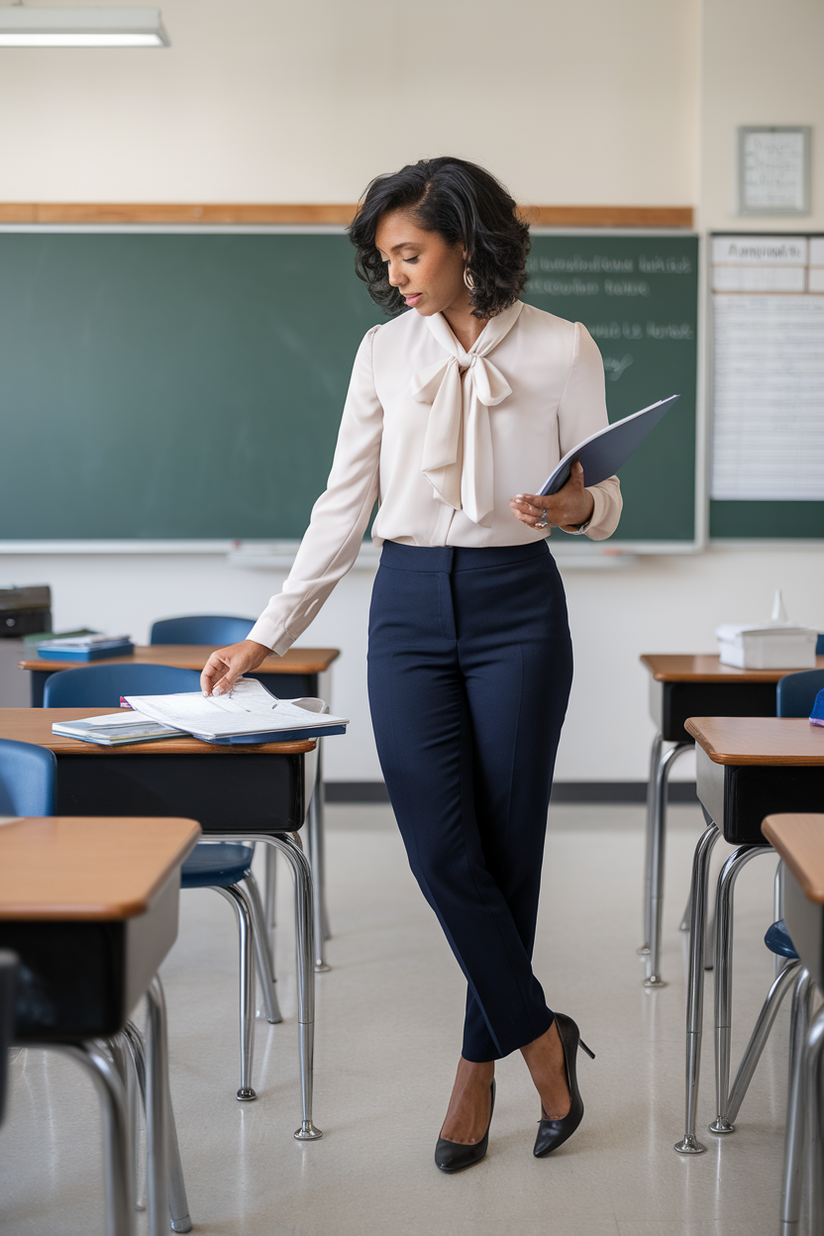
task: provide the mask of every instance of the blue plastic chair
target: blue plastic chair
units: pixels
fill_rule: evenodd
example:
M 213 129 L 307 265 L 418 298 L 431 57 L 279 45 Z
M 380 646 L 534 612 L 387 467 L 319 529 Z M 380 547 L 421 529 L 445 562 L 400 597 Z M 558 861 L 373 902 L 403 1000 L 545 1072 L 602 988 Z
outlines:
M 53 814 L 57 768 L 57 759 L 53 752 L 32 744 L 0 738 L 0 815 L 13 816 L 47 816 Z
M 812 711 L 818 692 L 824 688 L 824 669 L 815 669 L 786 675 L 778 681 L 776 691 L 776 716 L 781 717 L 808 717 Z
M 150 636 L 150 644 L 173 645 L 206 645 L 223 646 L 240 642 L 246 639 L 254 623 L 254 619 L 226 616 L 193 615 L 156 621 L 152 626 Z
M 267 1020 L 273 1024 L 282 1021 L 276 995 L 274 970 L 259 891 L 250 869 L 255 848 L 235 843 L 218 843 L 201 841 L 182 865 L 181 888 L 214 888 L 231 902 L 237 914 L 240 943 L 240 1021 L 241 1075 L 237 1098 L 243 1102 L 257 1098 L 251 1083 L 253 1036 L 255 1010 L 254 995 L 255 958 L 262 985 L 263 1002 Z M 47 679 L 44 694 L 44 707 L 118 707 L 121 695 L 132 694 L 141 695 L 199 691 L 200 675 L 194 670 L 144 664 L 109 664 L 85 666 L 57 672 Z
M 200 676 L 197 671 L 171 667 L 140 664 L 94 664 L 56 672 L 50 675 L 44 686 L 43 707 L 119 707 L 121 696 L 134 694 L 145 695 L 200 691 Z

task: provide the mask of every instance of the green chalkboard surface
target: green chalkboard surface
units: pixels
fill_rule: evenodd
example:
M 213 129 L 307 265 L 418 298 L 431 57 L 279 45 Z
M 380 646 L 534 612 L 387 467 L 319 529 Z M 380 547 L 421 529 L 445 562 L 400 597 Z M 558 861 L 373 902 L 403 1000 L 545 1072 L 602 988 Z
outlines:
M 698 266 L 697 239 L 694 235 L 576 236 L 534 235 L 529 262 L 529 277 L 524 299 L 541 308 L 586 325 L 601 350 L 605 365 L 608 414 L 612 422 L 677 392 L 681 399 L 619 473 L 625 504 L 617 538 L 623 541 L 692 541 L 695 536 L 696 379 Z
M 102 233 L 0 233 L 0 540 L 296 538 L 303 534 L 313 502 L 325 484 L 353 355 L 365 330 L 384 319 L 353 272 L 353 249 L 344 235 L 324 233 Z M 697 276 L 697 240 L 688 236 L 534 236 L 526 301 L 587 325 L 604 355 L 610 418 L 619 418 L 676 391 L 683 399 L 621 473 L 625 502 L 621 540 L 690 541 L 694 536 L 695 381 Z

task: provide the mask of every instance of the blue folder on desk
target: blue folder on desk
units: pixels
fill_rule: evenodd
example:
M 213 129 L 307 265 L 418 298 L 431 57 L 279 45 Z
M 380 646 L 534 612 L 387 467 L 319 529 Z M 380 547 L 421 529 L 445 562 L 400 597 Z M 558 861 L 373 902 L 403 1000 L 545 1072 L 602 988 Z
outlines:
M 203 738 L 199 735 L 192 735 L 210 743 L 225 745 L 279 743 L 305 740 L 342 734 L 346 733 L 346 725 L 327 726 L 289 731 L 278 730 L 274 732 L 251 734 L 236 735 L 228 737 L 210 738 Z
M 552 495 L 562 488 L 569 479 L 573 462 L 578 461 L 583 465 L 585 486 L 596 485 L 618 471 L 681 396 L 673 395 L 604 428 L 583 441 L 565 455 L 539 492 L 543 495 Z

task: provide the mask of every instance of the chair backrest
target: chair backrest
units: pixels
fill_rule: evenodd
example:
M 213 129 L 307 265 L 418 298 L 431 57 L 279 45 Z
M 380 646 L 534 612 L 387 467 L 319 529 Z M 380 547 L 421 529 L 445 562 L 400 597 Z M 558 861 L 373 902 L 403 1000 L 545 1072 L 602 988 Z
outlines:
M 187 616 L 158 621 L 153 624 L 150 635 L 150 644 L 184 644 L 223 646 L 243 641 L 247 638 L 255 620 L 251 619 L 227 616 L 201 615 Z
M 776 713 L 777 717 L 808 717 L 812 710 L 818 692 L 824 688 L 824 668 L 814 670 L 802 671 L 784 676 L 777 682 Z
M 0 815 L 23 816 L 47 816 L 53 814 L 57 768 L 57 759 L 53 752 L 36 745 L 7 739 L 0 739 Z
M 43 700 L 45 707 L 105 707 L 118 708 L 123 695 L 171 694 L 177 692 L 191 692 L 200 690 L 200 674 L 195 670 L 148 664 L 125 664 L 121 663 L 83 666 L 53 673 L 46 681 Z

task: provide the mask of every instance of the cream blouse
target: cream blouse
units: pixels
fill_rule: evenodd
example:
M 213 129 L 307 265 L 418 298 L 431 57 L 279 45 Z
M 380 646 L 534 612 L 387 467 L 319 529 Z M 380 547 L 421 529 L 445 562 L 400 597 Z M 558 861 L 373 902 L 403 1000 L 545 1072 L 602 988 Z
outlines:
M 465 351 L 440 313 L 426 318 L 412 311 L 368 331 L 355 360 L 327 489 L 315 504 L 309 526 L 281 592 L 271 600 L 248 637 L 282 655 L 303 632 L 356 557 L 376 498 L 381 504 L 371 532 L 376 545 L 390 539 L 411 545 L 480 547 L 531 543 L 548 535 L 515 520 L 508 502 L 517 493 L 537 493 L 566 451 L 607 424 L 602 357 L 585 327 L 519 302 L 487 322 L 470 351 Z M 614 476 L 591 488 L 595 508 L 586 534 L 596 541 L 610 536 L 617 526 L 622 504 L 618 479 Z

